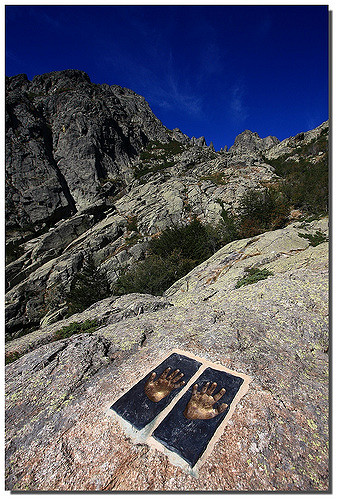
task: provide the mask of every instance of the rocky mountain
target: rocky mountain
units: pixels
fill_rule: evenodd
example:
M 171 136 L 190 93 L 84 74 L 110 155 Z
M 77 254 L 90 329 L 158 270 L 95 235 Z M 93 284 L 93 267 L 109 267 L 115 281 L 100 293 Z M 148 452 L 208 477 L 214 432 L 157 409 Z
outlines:
M 273 136 L 269 136 L 265 138 L 260 138 L 256 132 L 254 133 L 249 130 L 245 130 L 245 131 L 238 135 L 235 140 L 234 144 L 229 150 L 230 152 L 241 153 L 254 153 L 258 151 L 264 151 L 271 148 L 276 145 L 280 142 L 277 138 Z
M 189 137 L 177 128 L 169 130 L 155 117 L 145 99 L 127 88 L 93 84 L 84 72 L 69 70 L 37 76 L 30 82 L 24 74 L 6 79 L 6 270 L 7 488 L 17 490 L 112 490 L 201 490 L 324 490 L 328 487 L 327 416 L 328 362 L 328 218 L 328 123 L 280 142 L 273 136 L 262 138 L 247 129 L 235 139 L 234 145 L 218 152 L 202 138 Z M 155 450 L 130 442 L 105 412 L 106 405 L 149 370 L 150 362 L 176 347 L 252 376 L 254 383 L 204 467 L 201 478 L 191 478 Z

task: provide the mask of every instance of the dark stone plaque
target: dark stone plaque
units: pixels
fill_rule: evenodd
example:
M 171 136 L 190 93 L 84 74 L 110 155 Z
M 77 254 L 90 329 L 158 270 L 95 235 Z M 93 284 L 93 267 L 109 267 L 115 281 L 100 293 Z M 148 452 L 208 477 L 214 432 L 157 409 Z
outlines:
M 111 406 L 111 409 L 123 418 L 132 424 L 136 429 L 140 430 L 152 421 L 173 399 L 185 385 L 172 389 L 170 393 L 158 401 L 152 401 L 145 392 L 146 383 L 153 372 L 156 372 L 155 383 L 163 372 L 169 368 L 172 370 L 168 372 L 168 378 L 173 372 L 173 370 L 180 370 L 184 375 L 176 385 L 183 381 L 187 384 L 192 376 L 195 374 L 201 365 L 201 363 L 195 360 L 179 354 L 174 353 L 149 373 Z
M 235 376 L 224 371 L 213 369 L 208 367 L 175 405 L 171 411 L 154 431 L 153 436 L 167 448 L 177 454 L 194 467 L 206 448 L 209 442 L 219 426 L 226 416 L 229 411 L 231 403 L 239 390 L 244 380 L 240 377 Z M 205 419 L 196 418 L 192 419 L 187 418 L 184 413 L 189 414 L 187 411 L 187 406 L 191 399 L 193 392 L 196 392 L 195 383 L 198 387 L 197 398 L 200 392 L 207 382 L 210 382 L 209 389 L 211 388 L 211 383 L 216 382 L 217 386 L 212 396 L 217 395 L 223 387 L 226 391 L 223 395 L 222 391 L 218 400 L 210 408 L 209 416 Z M 219 414 L 217 414 L 219 406 L 223 405 Z M 201 414 L 190 413 L 196 417 L 201 416 Z M 210 417 L 213 413 L 216 416 Z M 226 409 L 222 409 L 227 405 Z

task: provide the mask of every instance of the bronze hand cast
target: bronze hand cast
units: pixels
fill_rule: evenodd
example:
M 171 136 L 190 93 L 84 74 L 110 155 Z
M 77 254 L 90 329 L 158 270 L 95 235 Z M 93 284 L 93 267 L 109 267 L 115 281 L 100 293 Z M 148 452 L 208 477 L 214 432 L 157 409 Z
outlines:
M 216 388 L 217 383 L 213 382 L 209 388 L 210 382 L 207 382 L 201 390 L 202 391 L 198 392 L 198 386 L 196 383 L 193 387 L 192 391 L 192 395 L 189 402 L 186 407 L 184 412 L 184 416 L 188 419 L 194 420 L 197 419 L 209 419 L 213 418 L 221 413 L 225 411 L 228 405 L 224 403 L 213 409 L 213 405 L 225 394 L 226 390 L 223 388 L 216 394 L 213 397 L 212 395 Z
M 158 378 L 159 379 L 155 380 L 156 372 L 153 372 L 150 376 L 145 385 L 145 393 L 150 400 L 154 402 L 158 402 L 168 395 L 172 390 L 183 386 L 186 383 L 183 381 L 178 381 L 185 375 L 179 371 L 181 370 L 176 369 L 169 375 L 171 368 L 167 368 Z

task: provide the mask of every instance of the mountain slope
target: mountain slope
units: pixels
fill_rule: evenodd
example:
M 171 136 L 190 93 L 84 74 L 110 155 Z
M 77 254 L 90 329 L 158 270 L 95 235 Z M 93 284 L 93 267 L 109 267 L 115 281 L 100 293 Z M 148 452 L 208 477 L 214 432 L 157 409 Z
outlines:
M 66 297 L 75 279 L 90 258 L 103 273 L 111 286 L 117 281 L 122 270 L 145 258 L 150 241 L 168 227 L 188 223 L 195 217 L 216 227 L 228 217 L 239 215 L 242 201 L 251 189 L 263 191 L 268 186 L 279 185 L 282 179 L 276 172 L 273 162 L 287 153 L 290 157 L 310 141 L 327 140 L 327 123 L 304 135 L 278 144 L 278 140 L 270 136 L 264 139 L 249 131 L 241 133 L 230 150 L 217 153 L 202 140 L 190 139 L 178 129 L 169 130 L 154 116 L 144 98 L 127 89 L 116 86 L 92 84 L 86 73 L 68 70 L 35 77 L 31 83 L 23 74 L 7 79 L 6 178 L 7 266 L 6 270 L 7 290 L 6 322 L 9 338 L 25 333 L 50 317 L 54 319 L 67 314 Z M 322 151 L 313 151 L 307 161 L 316 161 Z M 256 222 L 247 220 L 247 226 L 253 228 Z M 325 193 L 319 193 L 320 198 L 325 200 Z M 242 229 L 242 237 L 249 233 Z

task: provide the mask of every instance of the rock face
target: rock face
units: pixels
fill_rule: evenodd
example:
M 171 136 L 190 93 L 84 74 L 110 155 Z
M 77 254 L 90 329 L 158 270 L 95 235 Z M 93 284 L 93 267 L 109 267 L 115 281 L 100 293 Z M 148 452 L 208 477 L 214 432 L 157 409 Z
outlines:
M 7 344 L 7 352 L 27 353 L 6 368 L 7 399 L 6 406 L 6 488 L 13 490 L 46 490 L 69 491 L 83 490 L 180 491 L 327 491 L 329 470 L 328 439 L 328 242 L 311 247 L 307 235 L 319 232 L 327 235 L 328 226 L 326 218 L 305 224 L 298 221 L 283 229 L 230 243 L 170 288 L 163 298 L 135 295 L 106 299 L 80 314 L 53 325 L 53 329 L 44 328 Z M 169 462 L 167 457 L 146 444 L 137 444 L 126 435 L 122 427 L 107 411 L 110 405 L 155 366 L 158 359 L 176 347 L 250 376 L 252 380 L 248 392 L 238 405 L 225 430 L 202 467 L 198 477 L 193 477 Z M 55 330 L 75 321 L 79 322 L 94 318 L 98 319 L 97 331 L 75 335 L 67 339 L 46 343 Z M 267 268 L 272 274 L 268 278 L 239 288 L 235 286 L 249 268 Z
M 319 126 L 312 130 L 298 134 L 294 137 L 290 137 L 273 146 L 269 150 L 265 152 L 265 156 L 270 159 L 275 159 L 283 155 L 292 153 L 293 152 L 297 153 L 297 148 L 302 146 L 307 145 L 316 140 L 322 135 L 326 135 L 328 132 L 329 121 L 325 121 Z
M 131 161 L 149 140 L 169 141 L 171 134 L 153 114 L 144 98 L 127 89 L 118 86 L 98 85 L 92 84 L 87 74 L 73 69 L 36 76 L 30 83 L 25 75 L 7 78 L 6 134 L 8 203 L 7 212 L 7 223 L 9 228 L 23 228 L 32 224 L 56 220 L 89 206 L 99 198 L 111 196 L 117 193 L 119 183 L 123 183 L 128 176 Z M 102 183 L 109 180 L 111 184 L 103 189 Z
M 245 130 L 245 131 L 238 135 L 235 139 L 234 145 L 229 149 L 230 152 L 235 153 L 254 153 L 258 151 L 263 151 L 267 150 L 271 148 L 280 142 L 277 138 L 273 136 L 269 136 L 264 138 L 260 138 L 258 134 L 249 130 Z

